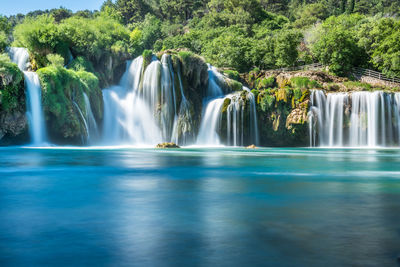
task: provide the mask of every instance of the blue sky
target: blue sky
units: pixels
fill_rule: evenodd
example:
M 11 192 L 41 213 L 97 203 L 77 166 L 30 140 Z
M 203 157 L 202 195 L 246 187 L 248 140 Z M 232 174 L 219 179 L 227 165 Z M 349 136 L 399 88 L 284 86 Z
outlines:
M 0 14 L 8 16 L 13 15 L 20 13 L 25 14 L 31 11 L 37 10 L 39 9 L 43 10 L 48 9 L 57 8 L 61 6 L 65 7 L 74 11 L 87 9 L 92 10 L 99 10 L 104 0 L 0 0 Z

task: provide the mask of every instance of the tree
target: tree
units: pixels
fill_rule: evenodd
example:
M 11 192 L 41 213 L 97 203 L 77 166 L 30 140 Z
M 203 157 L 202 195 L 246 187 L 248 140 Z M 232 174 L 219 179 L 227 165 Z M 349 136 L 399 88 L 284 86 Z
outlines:
M 276 65 L 280 67 L 286 67 L 295 65 L 298 58 L 298 47 L 300 43 L 302 36 L 299 31 L 284 31 L 276 36 L 275 41 L 274 55 L 276 59 Z
M 23 22 L 15 27 L 14 34 L 14 46 L 27 47 L 33 57 L 36 67 L 42 67 L 47 65 L 47 60 L 46 55 L 52 53 L 60 54 L 66 58 L 68 51 L 68 46 L 63 37 L 63 33 L 59 29 L 52 16 L 46 14 L 36 17 L 26 17 Z
M 204 9 L 208 1 L 202 0 L 160 0 L 159 5 L 160 11 L 164 19 L 171 21 L 177 22 L 181 22 L 186 21 L 194 17 L 195 12 L 201 9 Z
M 327 18 L 329 14 L 328 15 L 328 11 L 326 7 L 323 3 L 315 3 L 313 4 L 305 5 L 296 12 L 295 16 L 296 20 L 294 21 L 293 26 L 297 28 L 303 28 L 308 27 L 320 20 L 321 21 Z
M 151 13 L 151 9 L 149 5 L 143 0 L 117 0 L 115 4 L 117 10 L 122 16 L 126 24 L 131 23 L 139 22 L 144 20 L 145 16 L 147 13 Z
M 363 64 L 367 58 L 365 50 L 358 46 L 357 32 L 355 27 L 357 24 L 363 17 L 356 14 L 354 15 L 342 15 L 338 17 L 331 17 L 325 21 L 322 25 L 321 35 L 312 48 L 312 51 L 314 55 L 320 62 L 329 66 L 330 71 L 338 75 L 344 76 L 350 71 L 353 66 L 357 66 Z
M 215 65 L 221 67 L 229 67 L 234 68 L 242 72 L 249 70 L 252 65 L 252 62 L 250 58 L 251 42 L 252 40 L 246 37 L 245 35 L 233 30 L 227 30 L 218 37 L 214 39 L 210 42 L 205 44 L 205 46 L 203 49 L 203 53 L 210 62 Z
M 348 9 L 348 13 L 353 13 L 354 12 L 355 4 L 355 0 L 350 0 L 349 6 Z
M 66 19 L 72 16 L 72 11 L 67 9 L 63 7 L 58 8 L 60 9 L 52 9 L 50 12 L 50 13 L 54 18 L 55 22 L 58 23 L 65 19 Z

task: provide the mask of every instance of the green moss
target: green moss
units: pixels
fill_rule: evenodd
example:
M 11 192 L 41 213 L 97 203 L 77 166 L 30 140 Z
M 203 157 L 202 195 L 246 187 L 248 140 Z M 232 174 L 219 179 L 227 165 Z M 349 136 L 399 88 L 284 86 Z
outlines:
M 304 90 L 303 88 L 302 93 L 302 95 L 300 99 L 299 100 L 300 103 L 304 101 L 307 97 L 309 97 L 311 94 L 310 90 L 306 89 Z
M 225 98 L 223 104 L 221 112 L 224 113 L 227 111 L 228 107 L 231 103 L 231 99 L 229 98 Z
M 241 84 L 240 82 L 233 80 L 228 80 L 228 84 L 229 86 L 232 90 L 233 91 L 241 91 L 243 88 L 242 82 Z
M 265 78 L 261 78 L 257 79 L 256 83 L 257 89 L 262 89 L 266 88 L 275 87 L 276 85 L 276 81 L 275 77 L 271 76 L 272 77 Z
M 272 109 L 275 104 L 276 99 L 274 95 L 266 94 L 260 99 L 259 103 L 260 103 L 261 110 L 265 112 Z
M 374 87 L 367 83 L 364 83 L 356 81 L 348 81 L 343 83 L 346 88 L 350 90 L 359 90 L 368 91 L 372 91 L 379 88 L 374 88 Z M 379 89 L 381 89 L 380 87 Z
M 293 89 L 293 99 L 295 100 L 299 100 L 302 96 L 302 90 L 297 88 Z
M 234 80 L 238 81 L 240 80 L 240 76 L 238 71 L 232 70 L 224 70 L 223 73 L 225 75 L 229 78 Z
M 144 50 L 142 54 L 143 60 L 144 69 L 150 64 L 152 60 L 153 54 L 151 50 Z
M 257 98 L 258 100 L 258 96 L 260 92 L 259 90 L 254 89 L 250 91 L 253 93 L 253 94 L 256 100 Z
M 302 89 L 312 89 L 317 88 L 315 89 L 322 88 L 322 87 L 317 81 L 313 80 L 312 81 L 307 77 L 294 77 L 290 79 L 290 83 L 293 88 Z
M 192 52 L 190 51 L 181 51 L 177 53 L 179 54 L 178 55 L 184 63 L 185 61 L 190 60 L 191 56 L 192 57 L 196 55 Z

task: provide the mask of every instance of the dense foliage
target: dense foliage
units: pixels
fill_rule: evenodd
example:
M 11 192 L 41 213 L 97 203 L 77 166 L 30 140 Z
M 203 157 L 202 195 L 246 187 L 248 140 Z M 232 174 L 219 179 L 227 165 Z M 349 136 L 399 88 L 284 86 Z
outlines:
M 86 135 L 85 126 L 79 114 L 85 112 L 84 94 L 88 95 L 95 118 L 100 121 L 103 115 L 103 106 L 101 90 L 100 91 L 98 78 L 92 74 L 83 70 L 77 71 L 70 70 L 52 65 L 48 67 L 42 68 L 37 71 L 42 85 L 43 95 L 43 106 L 48 126 L 50 137 L 54 139 L 62 136 L 63 140 L 55 140 L 62 143 L 68 140 L 75 140 Z M 80 112 L 75 109 L 80 109 Z
M 19 109 L 23 106 L 24 102 L 24 78 L 23 73 L 19 70 L 18 66 L 10 61 L 9 57 L 5 54 L 0 54 L 0 111 L 11 111 Z
M 31 51 L 33 68 L 40 68 L 54 64 L 55 58 L 60 65 L 60 55 L 68 67 L 80 67 L 97 75 L 102 86 L 111 84 L 118 75 L 125 60 L 142 54 L 144 50 L 163 51 L 161 50 L 184 48 L 205 57 L 207 61 L 219 67 L 230 68 L 240 72 L 248 72 L 253 69 L 271 69 L 318 62 L 328 65 L 332 74 L 347 75 L 354 65 L 372 68 L 393 76 L 400 76 L 400 23 L 397 17 L 400 9 L 400 1 L 378 0 L 306 0 L 196 0 L 192 1 L 176 0 L 172 1 L 162 0 L 106 0 L 98 12 L 82 11 L 74 13 L 64 8 L 42 11 L 35 11 L 24 16 L 0 17 L 0 50 L 3 50 L 10 40 L 14 40 L 13 45 L 26 47 Z M 49 56 L 56 53 L 59 57 Z

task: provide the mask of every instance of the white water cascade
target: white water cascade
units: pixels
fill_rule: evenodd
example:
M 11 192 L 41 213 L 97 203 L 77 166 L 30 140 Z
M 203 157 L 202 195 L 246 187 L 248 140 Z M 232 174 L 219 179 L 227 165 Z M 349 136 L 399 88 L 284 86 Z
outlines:
M 246 129 L 249 129 L 250 137 L 250 141 L 254 144 L 259 145 L 258 127 L 255 98 L 253 93 L 247 88 L 243 86 L 243 90 L 247 92 L 244 100 L 242 96 L 242 91 L 224 96 L 222 96 L 223 92 L 219 84 L 220 79 L 223 79 L 222 75 L 217 72 L 215 68 L 209 65 L 209 84 L 207 96 L 205 99 L 206 104 L 205 107 L 199 133 L 197 140 L 198 145 L 218 146 L 221 145 L 221 140 L 220 136 L 221 132 L 222 110 L 225 100 L 225 99 L 229 99 L 230 103 L 227 108 L 226 113 L 226 145 L 243 146 L 245 143 L 245 136 L 247 133 Z M 250 117 L 246 119 L 245 112 L 246 106 L 245 99 L 249 102 L 249 111 Z M 245 123 L 249 118 L 250 124 L 245 129 Z
M 311 94 L 311 106 L 309 114 L 310 144 L 312 146 L 343 147 L 347 146 L 352 147 L 373 147 L 400 146 L 400 93 L 386 93 L 381 91 L 371 92 L 335 93 L 327 94 L 320 90 L 313 90 Z
M 174 71 L 170 55 L 164 54 L 160 62 L 155 56 L 144 71 L 143 69 L 143 57 L 138 57 L 132 62 L 128 63 L 127 70 L 121 80 L 120 85 L 107 89 L 103 90 L 104 108 L 103 144 L 127 144 L 136 146 L 145 145 L 153 145 L 162 142 L 174 142 L 178 144 L 184 145 L 190 142 L 194 135 L 192 121 L 191 108 L 190 104 L 185 95 L 180 75 L 180 70 Z M 181 101 L 178 105 L 178 97 Z
M 88 129 L 88 134 L 87 139 L 89 144 L 93 144 L 94 143 L 98 140 L 99 136 L 99 131 L 97 123 L 93 114 L 89 98 L 86 93 L 83 93 L 85 105 L 85 110 L 86 116 L 85 118 L 87 123 Z
M 32 145 L 44 145 L 46 142 L 46 132 L 44 116 L 42 108 L 41 97 L 41 87 L 38 75 L 34 72 L 27 71 L 29 64 L 29 54 L 26 48 L 22 48 L 13 47 L 9 49 L 9 54 L 12 61 L 17 64 L 21 71 L 23 71 L 25 79 L 26 96 L 27 110 L 27 115 L 31 140 Z
M 208 64 L 208 71 L 209 79 L 207 91 L 207 95 L 203 102 L 203 111 L 201 123 L 199 133 L 197 139 L 197 145 L 214 146 L 220 146 L 221 144 L 219 135 L 221 119 L 221 110 L 224 102 L 223 91 L 219 85 L 218 86 L 219 79 L 223 79 L 221 74 L 212 65 Z
M 122 144 L 129 145 L 154 145 L 162 140 L 159 129 L 154 119 L 152 112 L 141 95 L 139 90 L 143 67 L 143 57 L 138 57 L 133 61 L 127 63 L 127 70 L 123 76 L 119 85 L 103 90 L 104 110 L 103 135 L 103 143 L 106 145 L 118 145 Z

